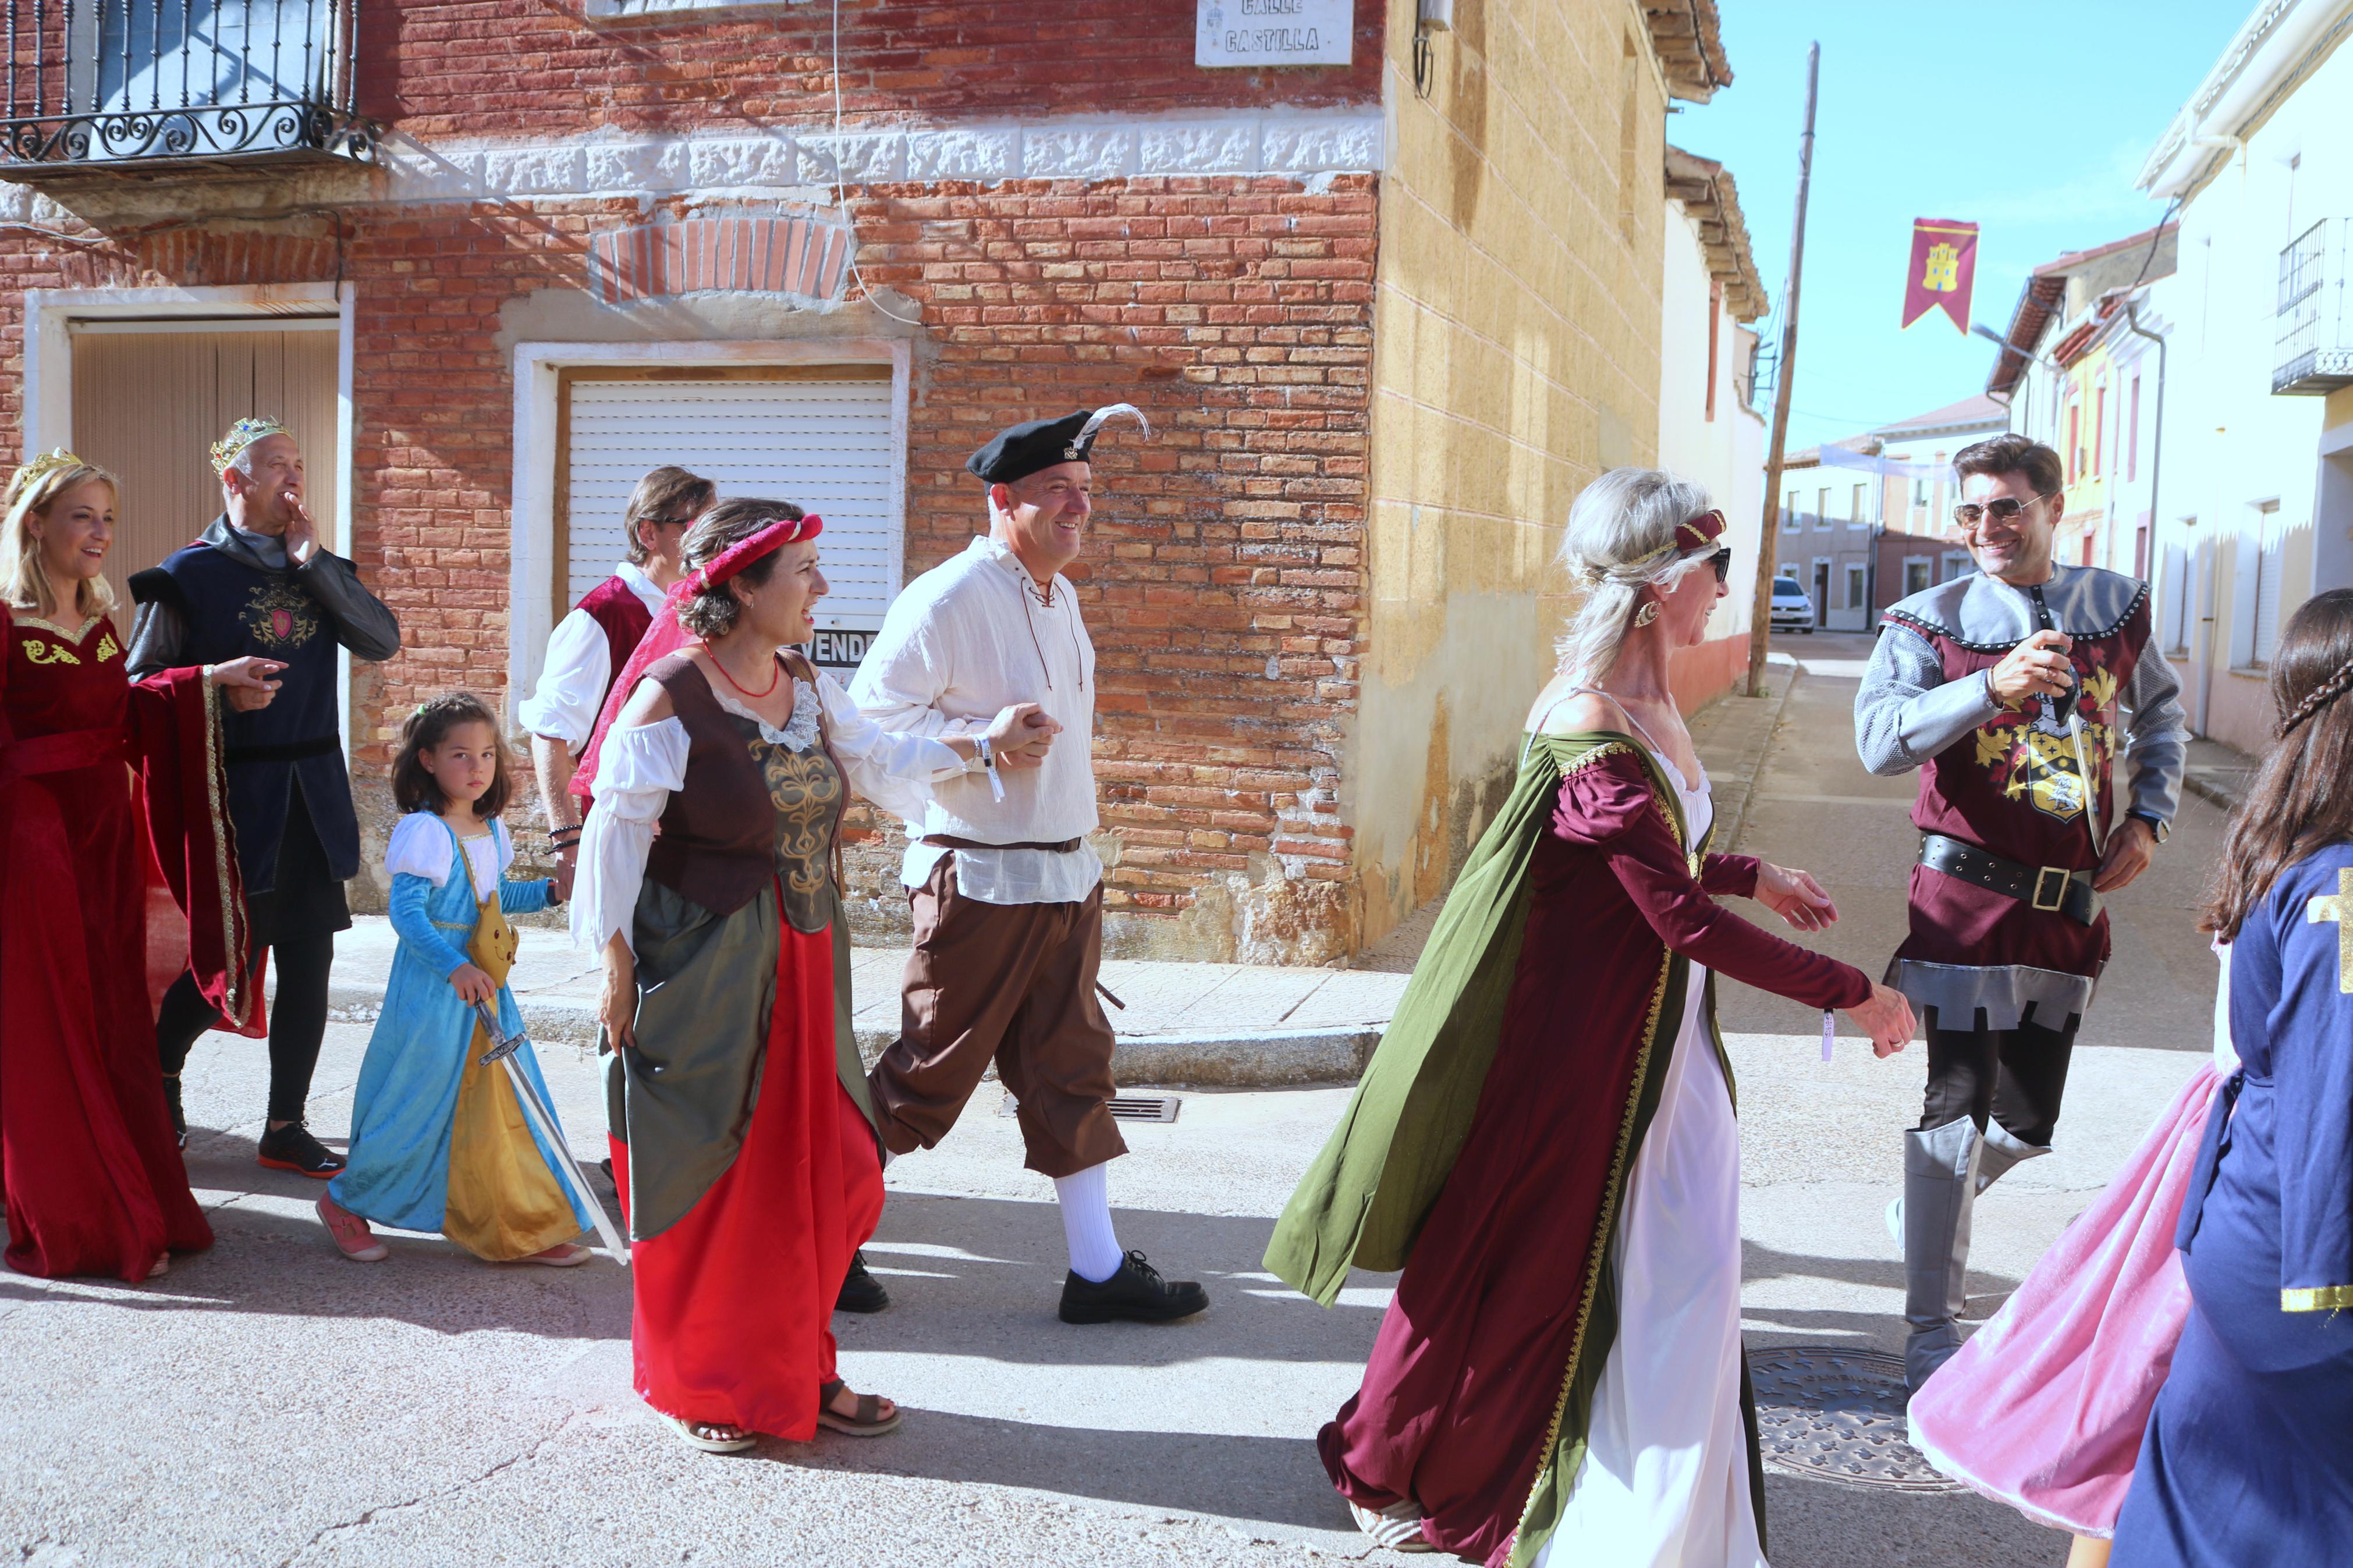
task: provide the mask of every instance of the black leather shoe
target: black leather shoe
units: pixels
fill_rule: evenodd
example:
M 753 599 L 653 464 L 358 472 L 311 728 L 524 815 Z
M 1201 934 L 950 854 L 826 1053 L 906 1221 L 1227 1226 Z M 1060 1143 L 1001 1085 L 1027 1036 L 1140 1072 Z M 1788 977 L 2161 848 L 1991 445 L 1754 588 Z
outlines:
M 266 1167 L 289 1171 L 320 1179 L 331 1178 L 344 1169 L 345 1158 L 327 1149 L 308 1132 L 303 1122 L 292 1121 L 280 1128 L 266 1130 L 258 1142 L 258 1163 Z
M 1058 1314 L 1064 1323 L 1081 1324 L 1113 1321 L 1166 1322 L 1186 1318 L 1206 1310 L 1209 1302 L 1206 1292 L 1198 1283 L 1187 1281 L 1167 1282 L 1147 1263 L 1142 1251 L 1128 1250 L 1117 1273 L 1102 1282 L 1089 1282 L 1074 1272 L 1067 1273 Z
M 882 1284 L 870 1273 L 861 1250 L 856 1253 L 838 1296 L 835 1310 L 868 1314 L 882 1311 L 890 1305 L 891 1298 Z

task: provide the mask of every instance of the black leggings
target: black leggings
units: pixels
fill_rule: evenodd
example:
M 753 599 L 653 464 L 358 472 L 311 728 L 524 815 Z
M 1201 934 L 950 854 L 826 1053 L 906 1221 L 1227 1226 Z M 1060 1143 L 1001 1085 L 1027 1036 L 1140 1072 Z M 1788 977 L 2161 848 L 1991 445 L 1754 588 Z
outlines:
M 2062 1031 L 2029 1024 L 2006 1031 L 1965 1031 L 1929 1026 L 1926 1031 L 1928 1072 L 1920 1131 L 1946 1125 L 1966 1114 L 1983 1133 L 1989 1117 L 2017 1139 L 2033 1147 L 2049 1147 L 2060 1112 L 2075 1029 L 2073 1023 Z
M 270 1085 L 266 1116 L 271 1121 L 301 1121 L 322 1047 L 329 1004 L 329 980 L 333 954 L 333 932 L 326 931 L 279 939 L 271 947 L 278 984 L 269 1005 Z M 185 973 L 166 992 L 158 1013 L 157 1036 L 161 1069 L 165 1076 L 179 1075 L 197 1037 L 221 1022 L 220 1015 L 205 1000 L 192 973 Z

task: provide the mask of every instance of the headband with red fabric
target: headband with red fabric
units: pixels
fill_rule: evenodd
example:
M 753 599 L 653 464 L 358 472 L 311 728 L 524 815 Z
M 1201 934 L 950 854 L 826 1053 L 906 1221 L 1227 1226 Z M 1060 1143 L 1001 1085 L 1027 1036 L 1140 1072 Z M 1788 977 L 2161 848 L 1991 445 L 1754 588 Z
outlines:
M 745 570 L 749 565 L 791 542 L 817 537 L 823 530 L 823 519 L 813 513 L 798 519 L 781 519 L 726 548 L 720 554 L 684 575 L 679 590 L 691 595 L 719 584 Z
M 590 798 L 607 737 L 648 668 L 658 660 L 698 640 L 679 619 L 679 606 L 693 595 L 723 583 L 787 543 L 816 537 L 823 529 L 822 518 L 813 514 L 797 520 L 781 519 L 742 540 L 681 578 L 670 588 L 662 606 L 611 686 L 589 738 L 582 751 L 569 789 L 585 802 Z

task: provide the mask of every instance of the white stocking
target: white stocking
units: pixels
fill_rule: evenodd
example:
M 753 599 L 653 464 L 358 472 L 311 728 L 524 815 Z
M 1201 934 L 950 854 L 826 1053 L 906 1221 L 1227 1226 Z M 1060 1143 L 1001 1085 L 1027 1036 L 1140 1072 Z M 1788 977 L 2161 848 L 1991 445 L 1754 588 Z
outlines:
M 1124 1258 L 1115 1235 L 1108 1200 L 1106 1165 L 1099 1163 L 1070 1176 L 1054 1178 L 1065 1233 L 1071 1270 L 1088 1281 L 1100 1283 L 1119 1271 Z

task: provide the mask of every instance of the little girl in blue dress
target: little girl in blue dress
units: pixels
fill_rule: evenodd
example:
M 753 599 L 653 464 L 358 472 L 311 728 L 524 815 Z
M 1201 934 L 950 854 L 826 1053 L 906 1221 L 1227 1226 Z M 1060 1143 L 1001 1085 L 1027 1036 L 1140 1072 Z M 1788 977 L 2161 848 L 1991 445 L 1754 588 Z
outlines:
M 554 881 L 504 879 L 514 853 L 499 815 L 511 795 L 509 767 L 492 713 L 480 699 L 461 691 L 423 703 L 407 721 L 393 768 L 394 798 L 405 812 L 387 846 L 391 921 L 399 939 L 384 1004 L 357 1084 L 347 1164 L 316 1205 L 343 1255 L 355 1261 L 379 1261 L 388 1254 L 367 1223 L 442 1234 L 481 1258 L 566 1267 L 586 1261 L 591 1252 L 573 1241 L 592 1221 L 561 1157 L 538 1138 L 501 1068 L 480 1060 L 490 1047 L 473 1005 L 493 998 L 503 1030 L 520 1032 L 519 1013 L 505 983 L 518 943 L 505 915 L 550 908 L 562 895 Z M 526 1044 L 515 1059 L 548 1104 L 538 1065 Z

